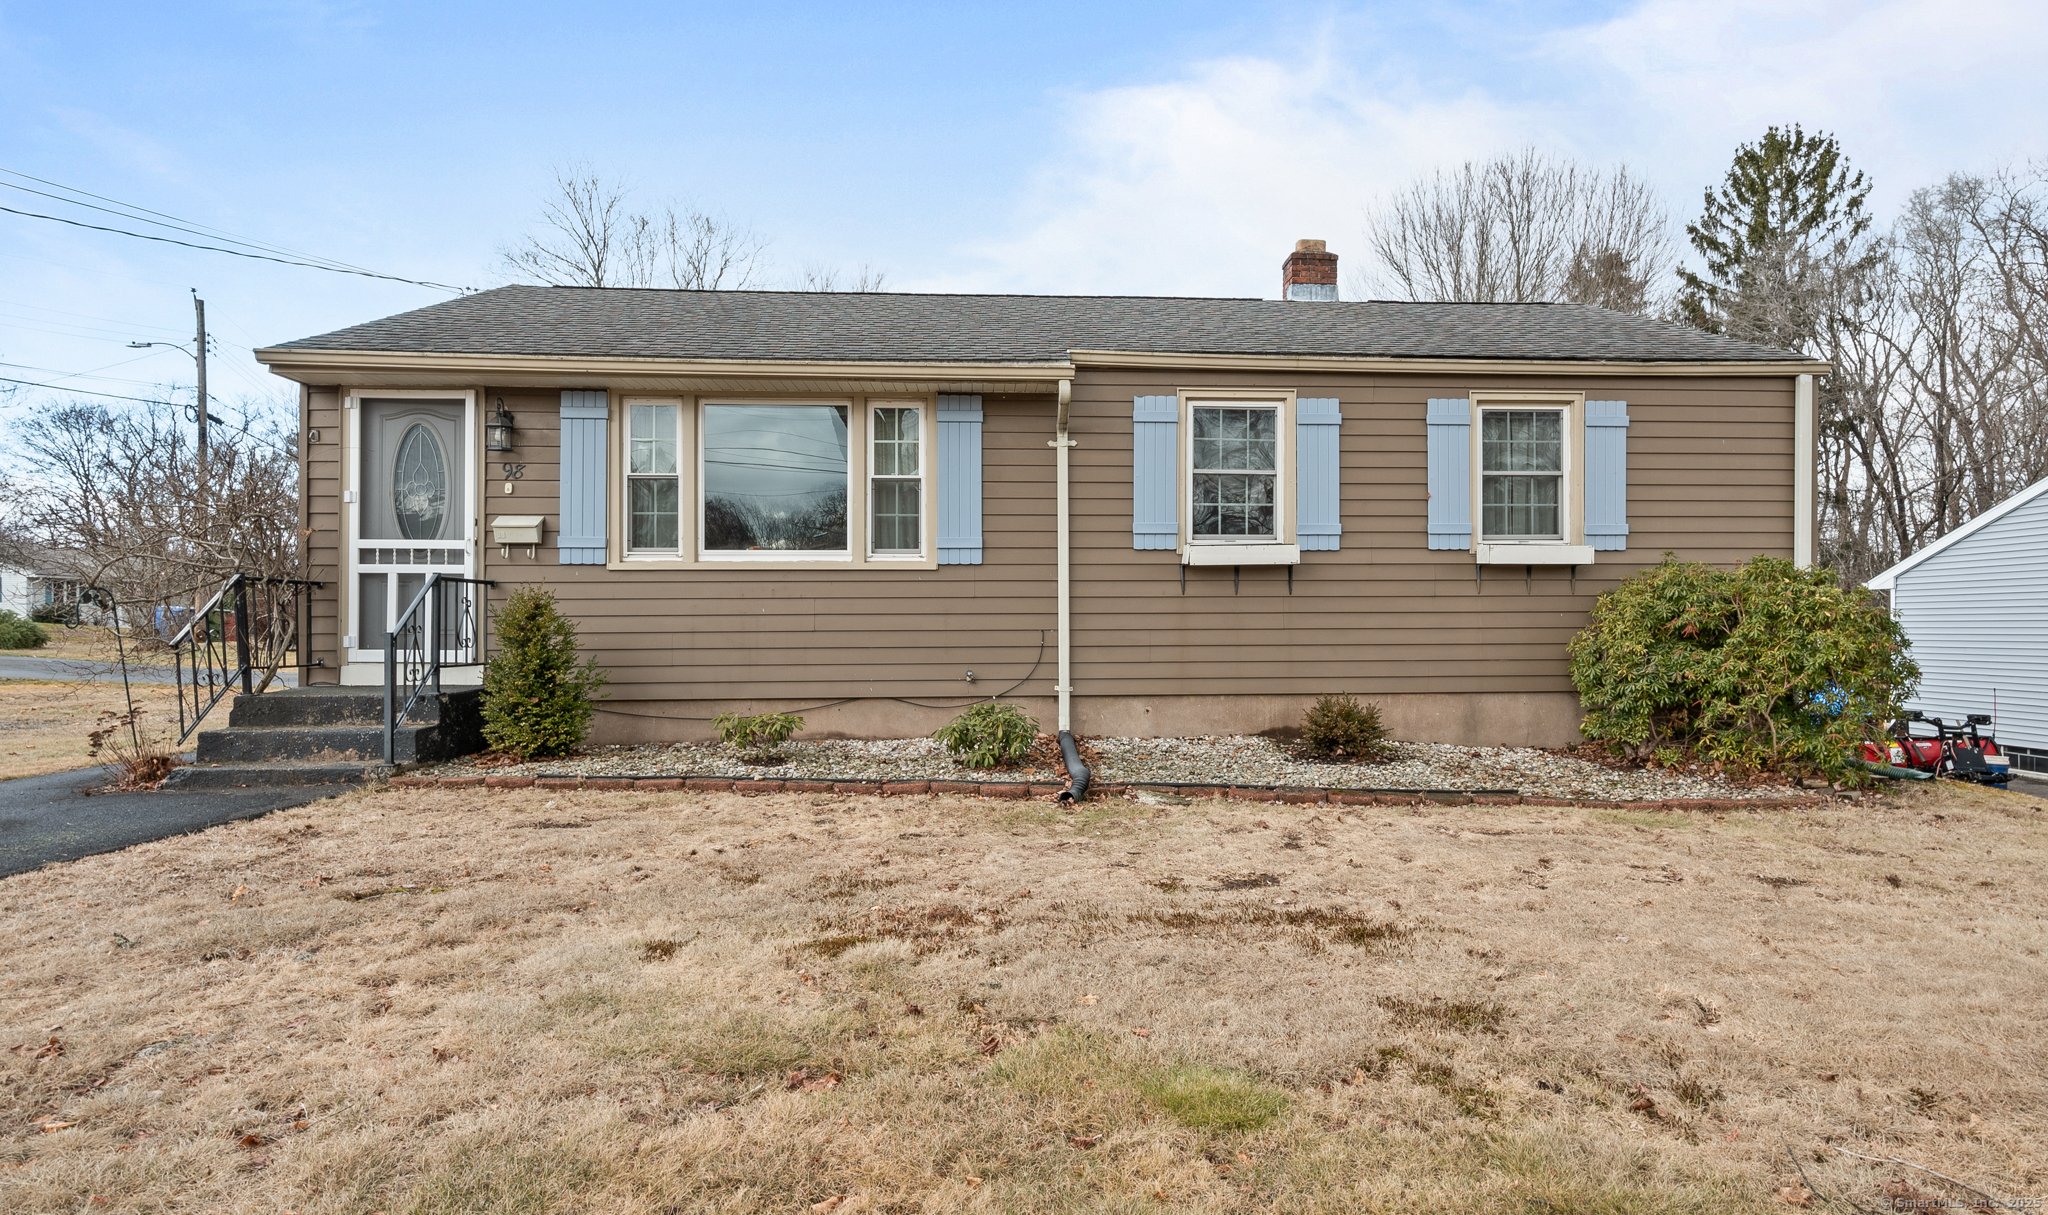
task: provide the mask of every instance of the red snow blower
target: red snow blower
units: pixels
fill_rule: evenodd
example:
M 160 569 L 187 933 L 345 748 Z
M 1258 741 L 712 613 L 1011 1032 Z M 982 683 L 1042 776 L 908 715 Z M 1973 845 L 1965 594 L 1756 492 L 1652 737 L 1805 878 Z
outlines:
M 1900 775 L 1917 780 L 1941 777 L 1989 785 L 2003 785 L 2010 779 L 2009 763 L 1991 735 L 1979 732 L 1979 727 L 1992 724 L 1990 715 L 1969 713 L 1961 726 L 1949 727 L 1943 720 L 1915 710 L 1893 723 L 1886 743 L 1864 742 L 1859 756 L 1866 766 L 1887 775 Z M 1916 725 L 1931 726 L 1932 735 L 1913 733 Z

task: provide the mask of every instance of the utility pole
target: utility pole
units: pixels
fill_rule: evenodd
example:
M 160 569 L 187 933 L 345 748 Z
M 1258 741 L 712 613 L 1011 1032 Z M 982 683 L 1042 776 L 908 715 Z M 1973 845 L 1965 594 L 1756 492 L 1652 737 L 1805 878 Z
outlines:
M 192 289 L 196 320 L 197 459 L 203 477 L 208 456 L 208 401 L 206 362 L 207 344 L 204 301 L 196 295 L 196 288 Z

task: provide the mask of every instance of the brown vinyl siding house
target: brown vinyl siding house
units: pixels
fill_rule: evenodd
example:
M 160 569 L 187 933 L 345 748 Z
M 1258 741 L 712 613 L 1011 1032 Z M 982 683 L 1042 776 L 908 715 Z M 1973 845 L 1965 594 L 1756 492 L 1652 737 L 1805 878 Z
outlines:
M 381 681 L 380 619 L 435 569 L 555 592 L 611 681 L 596 742 L 707 737 L 710 717 L 727 710 L 802 709 L 811 735 L 894 736 L 927 733 L 974 699 L 1002 694 L 1052 724 L 1060 647 L 1058 424 L 1067 394 L 1072 728 L 1081 734 L 1167 735 L 1292 727 L 1315 695 L 1344 690 L 1379 702 L 1397 737 L 1476 744 L 1559 744 L 1575 739 L 1579 715 L 1564 652 L 1598 594 L 1666 553 L 1727 565 L 1753 554 L 1811 559 L 1812 360 L 1647 319 L 1575 305 L 1456 305 L 1284 300 L 727 292 L 507 287 L 258 352 L 271 371 L 300 383 L 309 575 L 323 581 L 314 616 L 315 681 Z M 494 543 L 493 520 L 541 516 L 538 545 Z M 485 452 L 483 428 L 501 404 L 514 423 L 512 451 Z

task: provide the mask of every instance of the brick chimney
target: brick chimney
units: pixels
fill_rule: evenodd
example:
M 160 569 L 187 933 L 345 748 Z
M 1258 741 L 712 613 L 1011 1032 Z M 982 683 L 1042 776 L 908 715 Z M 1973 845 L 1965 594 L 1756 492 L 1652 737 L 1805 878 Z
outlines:
M 1296 242 L 1295 250 L 1283 262 L 1283 299 L 1298 301 L 1333 302 L 1338 299 L 1337 255 L 1328 252 L 1324 240 L 1303 239 Z

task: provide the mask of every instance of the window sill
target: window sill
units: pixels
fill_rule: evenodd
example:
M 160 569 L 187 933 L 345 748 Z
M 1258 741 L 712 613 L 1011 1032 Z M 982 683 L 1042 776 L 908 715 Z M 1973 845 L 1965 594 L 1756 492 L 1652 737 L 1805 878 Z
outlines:
M 1188 544 L 1182 548 L 1182 565 L 1197 566 L 1294 565 L 1301 564 L 1299 545 L 1273 543 L 1227 544 Z
M 1572 545 L 1555 542 L 1480 542 L 1476 548 L 1476 560 L 1480 564 L 1531 565 L 1595 565 L 1595 551 L 1590 545 Z

